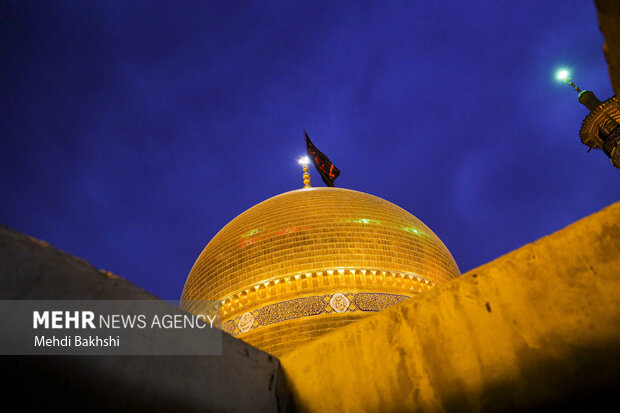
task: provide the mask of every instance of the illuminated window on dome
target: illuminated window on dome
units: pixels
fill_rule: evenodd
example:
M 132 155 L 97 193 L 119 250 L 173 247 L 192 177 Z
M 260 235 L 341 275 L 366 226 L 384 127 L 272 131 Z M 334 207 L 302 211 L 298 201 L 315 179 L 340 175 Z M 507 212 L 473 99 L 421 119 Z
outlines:
M 248 237 L 256 234 L 260 231 L 258 229 L 254 229 L 249 232 L 240 236 L 244 237 Z
M 408 232 L 418 235 L 426 235 L 426 233 L 416 228 L 410 227 L 402 227 L 402 229 Z
M 304 229 L 304 227 L 291 226 L 280 230 L 270 231 L 261 233 L 261 235 L 255 236 L 260 232 L 259 229 L 255 229 L 246 233 L 240 236 L 244 239 L 242 239 L 239 243 L 240 248 L 246 247 L 260 241 L 270 238 L 287 234 L 291 234 Z M 262 231 L 265 231 L 264 227 Z
M 368 224 L 380 224 L 380 221 L 375 220 L 366 218 L 361 218 L 363 219 L 350 220 L 344 221 L 347 222 L 359 223 Z

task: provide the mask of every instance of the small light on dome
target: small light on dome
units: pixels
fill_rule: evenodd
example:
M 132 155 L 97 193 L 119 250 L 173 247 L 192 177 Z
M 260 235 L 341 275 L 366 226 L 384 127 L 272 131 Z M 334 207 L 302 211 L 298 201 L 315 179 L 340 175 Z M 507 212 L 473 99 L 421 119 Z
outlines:
M 310 162 L 310 159 L 306 156 L 302 156 L 304 157 L 300 157 L 298 161 L 300 165 L 304 166 L 308 166 Z
M 574 89 L 577 93 L 581 93 L 582 92 L 580 88 L 576 85 L 574 83 L 571 78 L 571 75 L 569 70 L 564 68 L 561 68 L 556 71 L 556 79 L 561 82 L 567 83 L 569 85 L 574 88 Z
M 562 69 L 557 72 L 556 76 L 558 80 L 564 81 L 568 79 L 570 74 L 569 75 L 569 71 L 565 69 Z

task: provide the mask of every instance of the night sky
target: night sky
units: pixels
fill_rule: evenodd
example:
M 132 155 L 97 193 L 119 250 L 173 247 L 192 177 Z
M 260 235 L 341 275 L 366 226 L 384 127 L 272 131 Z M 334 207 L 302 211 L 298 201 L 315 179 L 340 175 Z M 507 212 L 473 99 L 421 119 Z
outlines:
M 588 154 L 577 133 L 587 112 L 569 86 L 553 81 L 556 67 L 571 67 L 574 83 L 606 100 L 612 93 L 593 1 L 429 1 L 425 2 L 215 1 L 105 1 L 4 1 L 0 7 L 0 172 L 0 222 L 117 274 L 165 299 L 178 299 L 193 263 L 210 239 L 236 215 L 267 198 L 302 186 L 298 156 L 305 153 L 303 129 L 341 171 L 336 186 L 367 192 L 397 204 L 421 219 L 443 240 L 464 272 L 553 232 L 620 199 L 620 173 L 600 150 Z M 311 171 L 314 186 L 324 186 L 317 172 Z

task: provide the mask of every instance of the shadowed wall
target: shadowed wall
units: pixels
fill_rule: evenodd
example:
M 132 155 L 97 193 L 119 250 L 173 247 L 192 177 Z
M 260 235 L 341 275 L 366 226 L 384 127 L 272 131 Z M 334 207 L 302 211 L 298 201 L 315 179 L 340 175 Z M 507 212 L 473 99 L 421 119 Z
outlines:
M 614 393 L 620 378 L 620 222 L 620 203 L 616 203 L 553 234 L 518 249 L 424 294 L 363 320 L 326 335 L 282 357 L 282 363 L 301 411 L 511 411 L 531 411 L 554 407 L 595 410 L 619 399 Z

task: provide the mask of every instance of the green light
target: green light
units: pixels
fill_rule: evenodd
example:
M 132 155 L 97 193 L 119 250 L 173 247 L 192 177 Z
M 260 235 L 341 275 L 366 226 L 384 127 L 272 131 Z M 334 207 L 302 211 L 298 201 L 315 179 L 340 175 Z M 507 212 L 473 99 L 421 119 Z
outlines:
M 418 229 L 411 227 L 402 227 L 402 229 L 408 232 L 418 235 L 426 235 L 424 232 Z
M 362 218 L 364 219 L 354 220 L 354 222 L 368 224 L 372 223 L 376 224 L 380 223 L 378 221 L 370 219 Z
M 375 220 L 371 219 L 361 218 L 363 219 L 350 220 L 344 221 L 347 222 L 359 223 L 368 224 L 380 224 L 380 221 Z
M 561 68 L 556 71 L 556 78 L 558 81 L 566 83 L 572 87 L 573 87 L 576 92 L 580 94 L 581 90 L 578 86 L 575 85 L 571 79 L 571 75 L 569 70 L 565 68 Z
M 247 233 L 242 235 L 242 237 L 247 237 L 255 234 L 259 232 L 258 228 L 253 230 Z
M 570 74 L 568 70 L 564 69 L 559 69 L 556 74 L 556 78 L 561 81 L 565 81 L 569 79 Z

